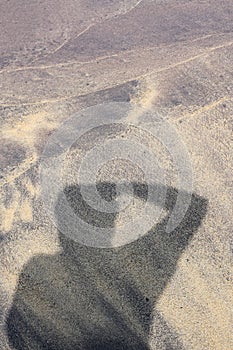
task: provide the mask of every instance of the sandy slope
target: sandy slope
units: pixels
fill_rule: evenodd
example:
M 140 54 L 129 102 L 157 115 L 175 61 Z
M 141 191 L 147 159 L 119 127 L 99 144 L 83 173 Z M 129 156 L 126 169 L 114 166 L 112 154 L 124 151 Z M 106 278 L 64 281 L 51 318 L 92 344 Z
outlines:
M 232 185 L 233 41 L 233 7 L 230 1 L 97 1 L 36 1 L 32 2 L 2 1 L 0 7 L 1 32 L 0 37 L 0 103 L 2 131 L 1 146 L 1 226 L 0 247 L 1 328 L 0 349 L 28 349 L 79 348 L 77 338 L 84 339 L 85 348 L 94 350 L 94 344 L 102 349 L 115 349 L 109 341 L 111 335 L 101 342 L 101 332 L 88 343 L 92 333 L 88 328 L 88 322 L 106 325 L 104 313 L 107 309 L 116 324 L 122 323 L 121 334 L 128 333 L 133 340 L 125 348 L 136 348 L 135 338 L 139 349 L 166 349 L 231 350 L 233 345 L 232 334 Z M 50 133 L 57 129 L 65 119 L 83 108 L 103 102 L 130 101 L 162 114 L 175 127 L 185 143 L 190 155 L 194 173 L 194 190 L 199 209 L 191 209 L 189 220 L 199 220 L 188 232 L 187 225 L 177 233 L 190 232 L 190 239 L 177 246 L 168 240 L 166 253 L 157 240 L 156 252 L 145 239 L 117 252 L 94 252 L 61 239 L 43 207 L 38 174 L 39 158 Z M 96 290 L 101 291 L 103 314 L 93 310 L 93 319 L 89 318 L 91 307 L 96 311 L 100 307 Z M 163 256 L 163 277 L 157 259 Z M 19 333 L 23 334 L 26 344 L 16 339 Z M 120 342 L 117 347 L 124 349 Z

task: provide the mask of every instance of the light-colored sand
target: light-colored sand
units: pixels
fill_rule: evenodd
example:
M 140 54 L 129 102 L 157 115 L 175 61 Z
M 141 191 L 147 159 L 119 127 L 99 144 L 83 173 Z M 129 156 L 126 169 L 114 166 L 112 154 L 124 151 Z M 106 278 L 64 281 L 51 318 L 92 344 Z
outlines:
M 33 307 L 34 314 L 62 334 L 64 328 L 71 338 L 77 335 L 67 319 L 62 320 L 51 319 L 49 299 L 54 298 L 57 303 L 54 311 L 57 318 L 63 315 L 61 299 L 68 298 L 66 284 L 75 271 L 73 290 L 70 294 L 71 302 L 64 300 L 64 312 L 71 313 L 75 305 L 83 310 L 76 302 L 74 291 L 80 291 L 81 298 L 85 298 L 84 286 L 78 290 L 81 276 L 77 276 L 75 261 L 65 262 L 58 257 L 64 248 L 59 240 L 59 236 L 42 205 L 39 178 L 39 159 L 48 138 L 69 116 L 84 108 L 95 104 L 112 101 L 129 101 L 160 113 L 177 129 L 190 154 L 194 175 L 194 193 L 208 202 L 207 211 L 189 243 L 174 260 L 175 266 L 161 289 L 151 307 L 154 318 L 151 322 L 147 341 L 153 349 L 166 349 L 211 350 L 231 350 L 233 346 L 232 331 L 232 226 L 233 116 L 233 7 L 230 1 L 165 1 L 113 1 L 113 6 L 106 0 L 101 7 L 93 1 L 70 1 L 65 5 L 52 1 L 46 10 L 41 10 L 47 3 L 42 1 L 39 12 L 23 4 L 20 10 L 14 2 L 9 13 L 7 2 L 1 3 L 0 20 L 13 31 L 7 36 L 0 36 L 3 67 L 0 71 L 0 104 L 3 141 L 1 145 L 11 144 L 12 156 L 6 153 L 1 177 L 0 296 L 0 350 L 14 349 L 6 325 L 7 316 L 18 297 Z M 96 278 L 94 285 L 101 291 L 106 290 L 106 300 L 111 296 L 116 302 L 114 306 L 118 312 L 122 306 L 140 336 L 144 331 L 126 302 L 121 305 L 117 294 L 118 288 L 109 276 L 110 272 L 100 272 L 92 263 L 101 263 L 101 258 L 89 254 L 89 269 L 80 272 Z M 149 287 L 145 278 L 152 278 L 150 263 L 144 266 L 144 271 L 134 260 L 133 249 L 122 253 L 122 265 L 127 265 L 126 277 L 131 273 L 136 286 L 152 296 L 157 282 L 152 280 Z M 80 262 L 86 264 L 84 250 L 73 248 L 72 259 L 80 252 Z M 12 20 L 14 7 L 21 14 L 10 27 L 7 18 Z M 30 293 L 30 281 L 24 276 L 31 273 L 35 283 Z M 35 287 L 40 281 L 46 290 L 46 296 Z M 127 119 L 134 121 L 141 116 L 133 112 Z M 37 30 L 31 22 L 33 16 L 40 25 Z M 34 339 L 29 349 L 38 349 Z M 142 244 L 142 256 L 148 251 Z M 31 43 L 28 38 L 31 29 L 33 33 Z M 36 319 L 32 318 L 33 326 L 37 328 Z M 164 163 L 169 168 L 170 164 L 167 158 Z M 49 21 L 43 18 L 49 12 Z M 76 6 L 83 11 L 81 17 Z M 124 277 L 116 275 L 122 283 Z

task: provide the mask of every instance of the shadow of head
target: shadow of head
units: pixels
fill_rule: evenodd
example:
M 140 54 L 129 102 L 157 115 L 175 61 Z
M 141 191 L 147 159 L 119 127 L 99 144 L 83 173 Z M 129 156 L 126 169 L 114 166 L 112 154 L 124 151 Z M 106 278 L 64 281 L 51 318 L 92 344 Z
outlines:
M 148 340 L 154 306 L 158 298 L 176 270 L 177 262 L 181 254 L 200 225 L 207 211 L 207 200 L 193 193 L 189 207 L 182 221 L 173 232 L 167 233 L 166 226 L 176 202 L 178 193 L 175 188 L 167 187 L 165 202 L 161 201 L 159 197 L 155 199 L 153 205 L 165 207 L 166 215 L 149 232 L 134 242 L 117 248 L 109 248 L 105 249 L 85 246 L 67 237 L 66 232 L 69 219 L 64 212 L 61 198 L 65 197 L 73 213 L 91 226 L 114 229 L 118 214 L 110 212 L 101 212 L 91 207 L 84 199 L 79 186 L 70 186 L 65 188 L 57 202 L 56 209 L 61 244 L 63 249 L 62 253 L 55 256 L 39 256 L 32 259 L 23 270 L 7 321 L 7 329 L 10 343 L 17 349 L 76 349 L 89 350 L 100 349 L 145 350 L 149 349 Z M 117 199 L 117 191 L 115 183 L 97 183 L 97 190 L 101 197 L 109 203 Z M 148 186 L 142 183 L 132 183 L 133 197 L 144 203 L 148 200 Z M 86 185 L 87 192 L 92 190 L 93 185 Z M 182 195 L 184 200 L 188 194 L 184 191 Z M 110 242 L 112 237 L 105 237 Z M 173 349 L 181 348 L 174 345 Z
M 150 189 L 155 194 L 151 197 L 148 196 L 149 186 L 145 183 L 133 182 L 129 184 L 123 184 L 123 193 L 131 197 L 132 202 L 138 201 L 142 204 L 141 208 L 149 201 L 152 206 L 158 207 L 163 210 L 166 214 L 157 224 L 153 224 L 149 231 L 142 238 L 144 231 L 140 236 L 139 242 L 135 242 L 130 246 L 126 246 L 123 250 L 135 250 L 138 246 L 142 247 L 148 242 L 152 240 L 155 244 L 151 249 L 156 249 L 159 242 L 173 243 L 178 245 L 179 251 L 184 249 L 193 235 L 200 225 L 207 211 L 207 200 L 200 196 L 183 191 L 179 191 L 172 187 L 167 187 L 160 184 L 154 185 L 150 185 Z M 60 238 L 63 245 L 68 244 L 69 228 L 76 229 L 72 224 L 72 217 L 70 213 L 79 218 L 81 222 L 87 223 L 89 227 L 100 228 L 106 229 L 104 239 L 107 241 L 106 248 L 115 248 L 111 244 L 114 234 L 114 230 L 117 226 L 117 219 L 124 210 L 119 209 L 116 200 L 119 194 L 117 191 L 117 185 L 113 182 L 100 182 L 95 185 L 82 185 L 82 188 L 78 185 L 67 186 L 60 195 L 57 201 L 56 210 L 57 226 L 61 234 Z M 101 199 L 107 202 L 116 202 L 112 212 L 96 209 L 85 200 L 83 193 L 98 193 Z M 185 207 L 184 203 L 189 203 L 182 216 L 182 220 L 178 221 L 175 229 L 169 235 L 167 232 L 168 223 L 178 200 L 178 194 L 181 207 Z M 137 214 L 135 211 L 128 211 L 129 215 L 125 216 L 127 221 L 132 222 Z M 72 246 L 76 246 L 77 237 L 71 235 L 72 239 Z M 118 249 L 117 251 L 118 255 L 122 249 Z M 148 219 L 142 216 L 142 220 Z M 126 208 L 130 208 L 130 203 Z M 90 245 L 95 247 L 95 243 Z M 63 198 L 66 200 L 65 205 Z

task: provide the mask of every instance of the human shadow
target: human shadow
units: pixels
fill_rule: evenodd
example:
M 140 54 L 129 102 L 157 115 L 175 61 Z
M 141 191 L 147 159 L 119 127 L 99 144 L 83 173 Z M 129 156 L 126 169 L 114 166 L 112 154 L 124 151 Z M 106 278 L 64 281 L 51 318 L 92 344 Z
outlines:
M 41 255 L 32 258 L 21 273 L 11 309 L 8 316 L 6 325 L 10 345 L 17 350 L 31 349 L 68 350 L 74 349 L 91 350 L 149 350 L 149 332 L 152 324 L 153 310 L 156 302 L 176 270 L 178 259 L 201 224 L 207 212 L 207 199 L 192 193 L 190 205 L 182 221 L 172 233 L 166 233 L 166 226 L 175 204 L 178 192 L 175 188 L 167 187 L 166 198 L 164 205 L 167 215 L 145 235 L 132 243 L 116 248 L 109 248 L 105 249 L 85 246 L 78 243 L 64 235 L 67 223 L 64 219 L 59 197 L 56 208 L 60 231 L 59 234 L 61 245 L 63 249 L 62 253 L 51 256 Z M 117 214 L 99 212 L 89 206 L 83 198 L 79 186 L 69 186 L 64 189 L 63 193 L 72 209 L 77 215 L 90 224 L 99 227 L 114 227 Z M 115 183 L 98 183 L 97 187 L 100 194 L 107 201 L 113 201 L 116 196 Z M 148 187 L 142 183 L 132 183 L 134 196 L 145 202 L 148 197 Z M 165 349 L 180 349 L 181 347 L 172 344 L 169 335 Z M 188 196 L 187 192 L 183 191 L 183 197 Z M 160 201 L 154 205 L 161 205 Z

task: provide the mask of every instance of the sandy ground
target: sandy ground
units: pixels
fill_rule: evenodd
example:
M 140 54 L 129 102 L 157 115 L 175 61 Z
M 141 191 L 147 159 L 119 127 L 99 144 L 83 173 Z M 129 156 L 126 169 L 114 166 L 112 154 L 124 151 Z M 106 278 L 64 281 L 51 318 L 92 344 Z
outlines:
M 45 349 L 145 349 L 229 350 L 233 348 L 232 329 L 232 177 L 233 51 L 233 3 L 227 0 L 179 1 L 171 0 L 73 1 L 2 1 L 0 5 L 0 73 L 1 163 L 0 304 L 0 350 Z M 43 205 L 39 177 L 40 157 L 50 134 L 73 114 L 89 106 L 112 101 L 131 103 L 159 113 L 175 127 L 189 151 L 194 175 L 192 202 L 186 218 L 171 237 L 163 234 L 166 218 L 141 239 L 129 245 L 115 249 L 88 248 L 63 237 L 50 220 Z M 167 209 L 168 213 L 175 196 L 176 181 L 171 177 Z M 71 156 L 65 169 L 75 184 L 74 164 Z M 96 136 L 91 136 L 83 146 L 89 148 L 96 140 Z M 164 163 L 167 172 L 171 171 L 170 163 L 165 158 Z M 78 190 L 67 186 L 67 197 L 70 192 Z M 126 132 L 117 130 L 117 138 Z M 78 150 L 74 148 L 73 153 L 77 160 Z M 135 111 L 131 116 L 132 120 L 138 117 Z M 115 217 L 108 219 L 116 225 Z

